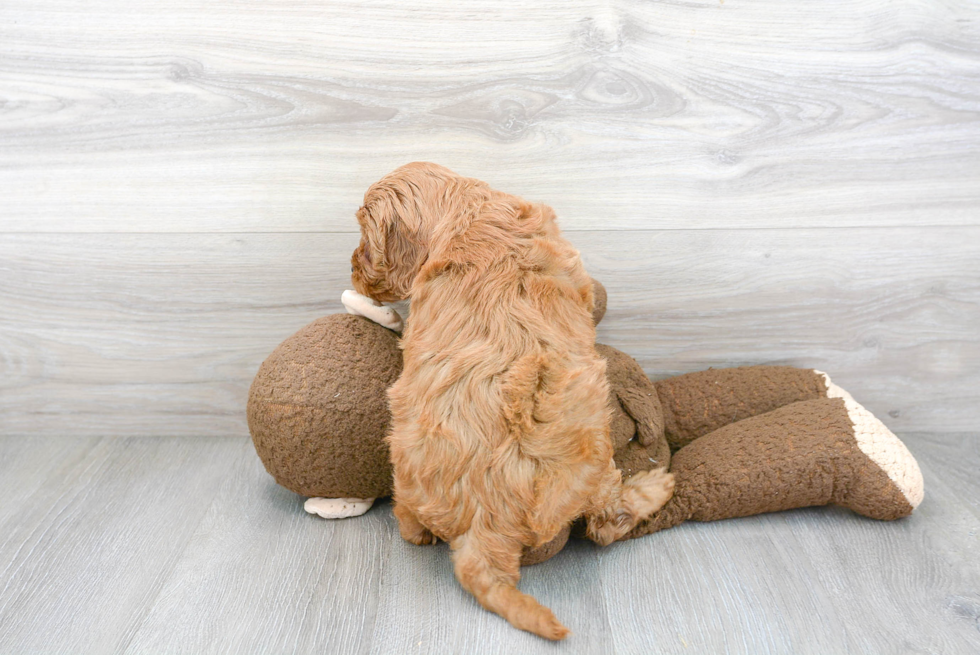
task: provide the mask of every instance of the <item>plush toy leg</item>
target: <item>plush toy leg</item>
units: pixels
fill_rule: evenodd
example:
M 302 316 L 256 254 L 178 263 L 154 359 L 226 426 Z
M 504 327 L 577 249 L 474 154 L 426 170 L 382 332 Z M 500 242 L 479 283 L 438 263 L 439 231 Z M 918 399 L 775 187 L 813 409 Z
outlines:
M 828 375 L 820 371 L 814 371 L 825 379 L 828 398 L 840 398 L 843 402 L 849 418 L 853 425 L 856 439 L 860 449 L 865 454 L 886 473 L 894 484 L 903 494 L 914 509 L 920 504 L 924 496 L 924 486 L 921 472 L 915 459 L 901 441 L 873 414 L 855 401 L 849 393 L 833 383 Z
M 874 519 L 891 520 L 909 515 L 922 500 L 923 488 L 919 467 L 902 442 L 868 412 L 849 397 L 826 397 L 802 401 L 728 425 L 690 443 L 673 455 L 671 471 L 676 480 L 675 495 L 659 513 L 638 526 L 627 538 L 635 537 L 672 527 L 686 520 L 708 521 L 816 505 L 837 504 Z
M 339 519 L 359 516 L 365 513 L 372 505 L 375 499 L 371 498 L 366 499 L 350 498 L 315 498 L 308 498 L 304 505 L 305 512 L 329 519 Z
M 723 369 L 711 369 L 658 381 L 655 385 L 663 407 L 666 437 L 673 452 L 698 438 L 731 423 L 762 414 L 799 401 L 826 397 L 827 388 L 824 375 L 810 369 L 776 366 L 754 366 Z

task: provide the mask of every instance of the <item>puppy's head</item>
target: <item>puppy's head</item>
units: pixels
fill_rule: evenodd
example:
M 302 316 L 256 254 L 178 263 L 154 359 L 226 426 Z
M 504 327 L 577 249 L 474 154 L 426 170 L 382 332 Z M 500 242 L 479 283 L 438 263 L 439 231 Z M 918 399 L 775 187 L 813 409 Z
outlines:
M 383 302 L 394 302 L 408 297 L 414 280 L 428 256 L 428 247 L 433 227 L 441 214 L 448 185 L 458 177 L 451 171 L 435 164 L 417 162 L 398 168 L 371 186 L 365 194 L 363 206 L 356 213 L 361 232 L 361 242 L 352 256 L 352 282 L 357 292 Z

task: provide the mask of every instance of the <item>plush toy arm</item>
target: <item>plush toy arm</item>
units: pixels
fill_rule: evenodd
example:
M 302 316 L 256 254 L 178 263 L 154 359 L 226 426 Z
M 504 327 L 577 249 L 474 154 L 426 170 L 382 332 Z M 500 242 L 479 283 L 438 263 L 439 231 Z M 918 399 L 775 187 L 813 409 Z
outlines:
M 824 398 L 798 402 L 728 425 L 690 443 L 673 455 L 671 469 L 676 481 L 674 498 L 657 514 L 638 526 L 627 538 L 649 534 L 689 520 L 710 521 L 801 507 L 837 504 L 874 519 L 891 520 L 909 515 L 923 499 L 923 482 L 919 467 L 903 443 L 872 415 L 848 397 L 833 397 L 835 384 Z
M 666 442 L 664 436 L 664 413 L 658 391 L 637 362 L 630 356 L 612 347 L 597 343 L 596 348 L 597 352 L 606 362 L 606 373 L 610 388 L 613 404 L 618 406 L 632 421 L 628 435 L 622 434 L 622 430 L 617 428 L 615 417 L 611 436 L 615 450 L 620 451 L 635 437 L 643 447 L 651 447 L 658 452 L 657 459 L 663 459 L 665 465 L 669 460 L 669 452 L 658 453 L 662 446 L 666 451 Z
M 655 391 L 648 393 L 641 389 L 619 388 L 615 390 L 617 398 L 624 410 L 636 423 L 636 433 L 639 443 L 645 447 L 654 445 L 656 441 L 663 439 L 664 433 L 663 416 L 659 400 Z
M 342 301 L 348 313 L 365 317 L 383 326 L 396 332 L 401 332 L 403 325 L 402 319 L 395 309 L 382 305 L 380 302 L 351 290 L 345 290 L 342 295 Z

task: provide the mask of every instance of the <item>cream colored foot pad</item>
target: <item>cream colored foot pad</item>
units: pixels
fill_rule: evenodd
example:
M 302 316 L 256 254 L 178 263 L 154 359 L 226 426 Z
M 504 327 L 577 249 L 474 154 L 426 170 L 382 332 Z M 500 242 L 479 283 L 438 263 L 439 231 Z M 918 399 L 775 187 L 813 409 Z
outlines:
M 364 514 L 372 505 L 375 499 L 343 498 L 320 498 L 314 497 L 307 500 L 304 505 L 305 511 L 327 519 L 340 519 L 358 516 Z
M 825 378 L 828 398 L 842 398 L 850 419 L 854 426 L 855 438 L 861 451 L 886 472 L 889 478 L 903 494 L 913 509 L 921 503 L 924 495 L 924 487 L 922 475 L 918 464 L 903 442 L 869 411 L 854 400 L 850 394 L 834 383 L 826 373 L 814 370 Z

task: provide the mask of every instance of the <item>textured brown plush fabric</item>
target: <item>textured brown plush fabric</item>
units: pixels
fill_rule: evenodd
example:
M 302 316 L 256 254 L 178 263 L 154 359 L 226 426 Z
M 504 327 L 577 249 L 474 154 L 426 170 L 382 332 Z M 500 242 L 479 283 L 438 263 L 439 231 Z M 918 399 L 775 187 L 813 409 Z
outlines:
M 392 475 L 385 438 L 390 418 L 385 391 L 401 373 L 402 361 L 396 334 L 364 318 L 345 314 L 336 314 L 316 320 L 284 341 L 262 364 L 250 389 L 247 411 L 249 427 L 257 453 L 268 471 L 279 484 L 303 496 L 372 498 L 391 494 Z
M 391 468 L 384 440 L 390 419 L 385 392 L 401 372 L 401 354 L 397 347 L 397 335 L 366 319 L 343 313 L 320 318 L 284 341 L 261 366 L 250 389 L 247 414 L 255 448 L 266 469 L 280 485 L 307 497 L 383 497 L 391 494 Z M 607 358 L 607 373 L 611 386 L 609 404 L 613 411 L 613 438 L 616 449 L 616 462 L 627 478 L 637 471 L 669 466 L 670 452 L 663 434 L 663 421 L 657 392 L 635 360 L 612 347 L 598 346 L 600 355 Z M 524 566 L 547 560 L 562 549 L 570 535 L 567 529 L 546 545 L 526 551 L 521 559 Z
M 658 514 L 636 528 L 628 537 L 633 538 L 674 526 L 686 520 L 707 521 L 817 505 L 837 504 L 874 519 L 892 520 L 912 513 L 912 507 L 884 471 L 861 451 L 856 442 L 852 424 L 841 399 L 820 398 L 790 404 L 767 413 L 736 422 L 697 439 L 674 454 L 671 468 L 676 480 L 675 495 Z
M 528 566 L 543 562 L 551 558 L 563 549 L 570 535 L 572 525 L 568 525 L 551 541 L 537 548 L 531 549 L 525 549 L 520 560 L 522 566 Z
M 826 385 L 823 377 L 808 369 L 776 366 L 754 366 L 725 369 L 711 369 L 658 381 L 655 385 L 663 407 L 666 435 L 672 452 L 717 429 L 740 420 L 765 413 L 797 401 L 826 397 Z
M 636 361 L 628 355 L 612 347 L 596 343 L 597 353 L 607 361 L 607 378 L 612 392 L 618 405 L 636 424 L 635 435 L 632 430 L 627 433 L 616 431 L 613 436 L 613 446 L 616 451 L 625 446 L 627 442 L 635 436 L 645 446 L 650 446 L 659 440 L 664 440 L 664 414 L 657 390 Z
M 622 473 L 624 480 L 639 472 L 660 468 L 670 468 L 670 451 L 663 440 L 650 447 L 644 446 L 635 440 L 629 442 L 626 446 L 617 450 L 614 454 L 614 459 L 616 466 Z

